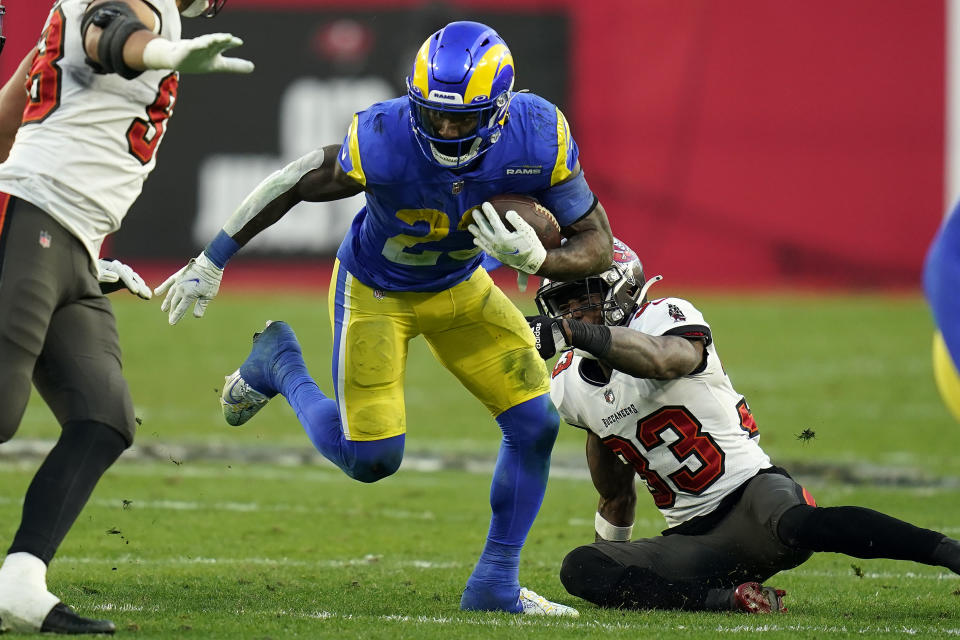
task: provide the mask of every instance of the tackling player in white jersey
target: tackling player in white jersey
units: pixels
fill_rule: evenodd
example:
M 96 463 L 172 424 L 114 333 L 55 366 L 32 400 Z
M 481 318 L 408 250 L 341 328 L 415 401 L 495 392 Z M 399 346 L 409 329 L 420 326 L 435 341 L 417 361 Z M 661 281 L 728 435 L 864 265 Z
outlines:
M 758 427 L 743 396 L 735 391 L 719 360 L 709 324 L 690 302 L 677 298 L 646 299 L 647 289 L 661 277 L 646 281 L 638 258 L 625 244 L 614 241 L 614 261 L 604 274 L 573 282 L 544 282 L 536 294 L 541 315 L 528 318 L 542 358 L 549 358 L 567 345 L 554 368 L 551 397 L 564 421 L 587 431 L 586 455 L 593 482 L 600 496 L 595 522 L 596 543 L 574 549 L 564 560 L 560 578 L 569 592 L 604 607 L 782 612 L 784 592 L 761 584 L 781 570 L 797 567 L 815 551 L 834 551 L 862 558 L 895 558 L 942 566 L 960 574 L 960 542 L 863 507 L 817 507 L 811 495 L 782 469 L 774 466 L 760 447 Z M 630 541 L 636 501 L 635 476 L 641 476 L 669 526 L 662 536 Z
M 104 237 L 117 230 L 155 163 L 156 154 L 175 104 L 180 72 L 252 72 L 251 62 L 220 55 L 242 42 L 230 34 L 213 34 L 181 41 L 180 16 L 213 16 L 226 0 L 60 0 L 54 3 L 36 48 L 29 53 L 0 93 L 0 310 L 0 444 L 17 432 L 33 383 L 61 425 L 62 434 L 33 479 L 24 498 L 22 521 L 0 569 L 0 629 L 62 633 L 113 633 L 113 622 L 82 618 L 46 589 L 46 568 L 104 472 L 134 440 L 135 422 L 129 389 L 123 377 L 115 319 L 104 292 L 124 287 L 146 299 L 152 292 L 127 265 L 98 256 Z

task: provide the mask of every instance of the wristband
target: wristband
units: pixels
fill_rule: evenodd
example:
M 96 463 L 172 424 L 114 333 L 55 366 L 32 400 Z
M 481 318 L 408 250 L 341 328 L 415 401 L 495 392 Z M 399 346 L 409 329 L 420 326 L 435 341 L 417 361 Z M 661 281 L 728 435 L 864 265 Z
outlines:
M 595 515 L 595 531 L 603 540 L 618 542 L 625 542 L 630 540 L 632 533 L 633 525 L 627 526 L 616 526 L 607 521 L 598 511 Z
M 599 358 L 603 358 L 609 351 L 612 341 L 610 329 L 604 325 L 600 325 L 573 320 L 566 320 L 570 333 L 570 342 L 571 346 L 581 349 Z
M 204 249 L 204 252 L 213 264 L 222 270 L 231 257 L 240 249 L 240 245 L 229 235 L 225 231 L 221 230 L 214 239 L 209 242 Z

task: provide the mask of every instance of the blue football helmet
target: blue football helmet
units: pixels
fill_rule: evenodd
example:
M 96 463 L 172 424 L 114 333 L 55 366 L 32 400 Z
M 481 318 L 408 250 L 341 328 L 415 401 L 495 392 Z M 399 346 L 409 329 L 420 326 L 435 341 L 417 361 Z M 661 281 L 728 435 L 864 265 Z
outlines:
M 423 153 L 432 163 L 447 168 L 463 167 L 484 153 L 499 140 L 505 122 L 515 75 L 512 54 L 504 41 L 491 27 L 475 22 L 462 21 L 450 23 L 429 37 L 420 48 L 407 81 L 411 122 L 415 137 Z M 453 123 L 454 134 L 440 135 L 445 123 Z

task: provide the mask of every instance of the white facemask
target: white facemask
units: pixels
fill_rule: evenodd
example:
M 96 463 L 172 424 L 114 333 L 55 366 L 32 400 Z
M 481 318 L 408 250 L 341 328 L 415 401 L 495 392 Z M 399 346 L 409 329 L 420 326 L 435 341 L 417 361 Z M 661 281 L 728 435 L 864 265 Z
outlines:
M 197 17 L 202 15 L 209 9 L 210 5 L 209 0 L 195 0 L 189 6 L 181 11 L 181 15 L 185 17 Z

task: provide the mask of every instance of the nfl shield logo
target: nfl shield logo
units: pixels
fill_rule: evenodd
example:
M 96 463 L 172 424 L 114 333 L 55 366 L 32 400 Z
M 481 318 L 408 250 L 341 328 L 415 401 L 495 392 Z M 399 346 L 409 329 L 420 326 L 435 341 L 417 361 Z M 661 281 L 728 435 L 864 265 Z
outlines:
M 380 289 L 374 289 L 373 294 L 374 298 L 378 300 L 382 300 L 384 297 L 384 292 Z
M 604 397 L 605 401 L 609 404 L 613 404 L 615 401 L 615 396 L 611 388 L 604 391 Z
M 45 231 L 41 231 L 39 237 L 39 245 L 43 248 L 48 249 L 51 245 L 52 237 L 49 233 Z
M 463 188 L 464 184 L 464 180 L 459 180 L 452 183 L 451 190 L 452 195 L 456 195 L 460 194 Z

